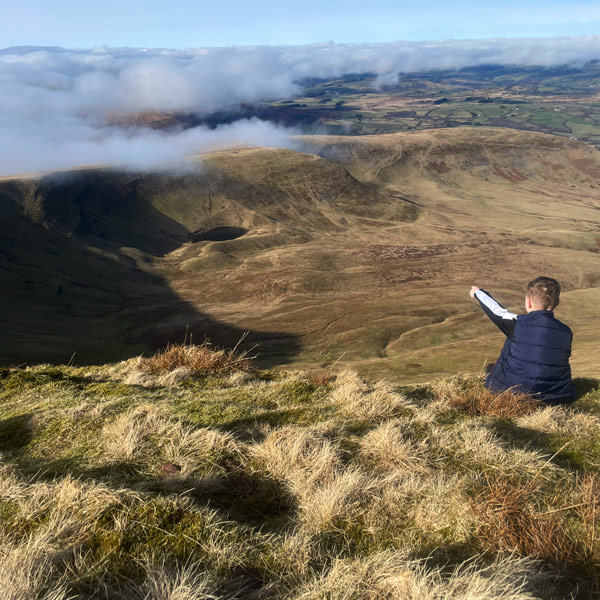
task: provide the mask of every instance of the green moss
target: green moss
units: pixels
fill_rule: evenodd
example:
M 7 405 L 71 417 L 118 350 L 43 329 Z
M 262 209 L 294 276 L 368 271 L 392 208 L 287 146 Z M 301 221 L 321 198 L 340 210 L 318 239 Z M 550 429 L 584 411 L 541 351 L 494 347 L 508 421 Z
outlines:
M 190 390 L 203 390 L 217 389 L 228 386 L 227 378 L 210 374 L 201 374 L 186 379 L 180 384 L 183 389 Z
M 284 485 L 276 480 L 259 473 L 250 473 L 240 469 L 228 473 L 222 487 L 208 492 L 194 492 L 193 497 L 200 503 L 222 511 L 230 520 L 259 527 L 263 531 L 279 531 L 290 524 L 292 516 L 295 510 L 295 505 Z
M 285 381 L 285 383 L 279 388 L 280 397 L 280 401 L 295 404 L 300 404 L 313 403 L 323 399 L 324 395 L 324 389 L 312 383 L 304 381 L 300 379 Z
M 17 368 L 18 369 L 3 370 L 3 375 L 0 381 L 1 388 L 6 391 L 21 391 L 38 387 L 54 382 L 70 382 L 71 378 L 61 369 L 57 367 L 45 366 L 34 370 Z
M 207 555 L 202 550 L 201 542 L 208 540 L 207 526 L 209 522 L 205 514 L 198 512 L 189 513 L 178 503 L 166 498 L 159 498 L 128 506 L 115 505 L 107 509 L 96 524 L 90 536 L 86 539 L 85 547 L 89 553 L 89 561 L 103 563 L 112 580 L 139 579 L 144 574 L 141 565 L 145 557 L 151 555 L 173 559 L 190 560 L 199 560 L 208 565 Z M 84 591 L 93 581 L 80 581 L 80 591 Z
M 96 383 L 92 383 L 86 386 L 86 393 L 95 395 L 101 398 L 130 397 L 140 392 L 138 386 L 129 385 L 119 382 L 105 381 L 107 382 Z
M 18 500 L 9 498 L 0 500 L 0 525 L 4 531 L 21 535 L 27 532 L 19 522 L 20 505 Z
M 99 436 L 103 421 L 99 419 L 92 418 L 88 415 L 74 423 L 73 419 L 61 414 L 61 416 L 51 419 L 42 426 L 37 429 L 24 449 L 27 456 L 38 457 L 50 457 L 54 460 L 72 457 L 83 462 L 91 456 L 98 456 L 102 446 Z
M 0 451 L 10 452 L 18 450 L 29 444 L 33 434 L 33 428 L 32 421 L 34 416 L 30 413 L 16 415 L 0 420 Z
M 544 448 L 553 454 L 557 453 L 555 461 L 570 469 L 586 472 L 600 472 L 600 440 L 588 438 L 578 438 L 559 434 L 554 433 L 550 434 L 541 434 L 539 439 Z
M 600 416 L 600 381 L 593 379 L 577 378 L 572 381 L 578 394 L 578 398 L 576 402 L 573 406 L 576 410 Z
M 197 426 L 215 426 L 233 429 L 255 422 L 263 422 L 271 424 L 307 423 L 311 419 L 318 419 L 328 407 L 322 407 L 322 402 L 327 393 L 327 389 L 301 380 L 274 382 L 272 387 L 263 388 L 247 385 L 234 386 L 230 385 L 223 386 L 221 380 L 215 380 L 206 385 L 201 383 L 197 385 L 191 384 L 187 389 L 196 393 L 172 399 L 172 406 L 180 416 Z
M 145 558 L 151 556 L 168 564 L 194 563 L 218 575 L 227 576 L 236 565 L 255 562 L 254 553 L 260 550 L 265 541 L 265 537 L 250 528 L 227 521 L 218 521 L 211 512 L 198 509 L 173 497 L 162 498 L 158 497 L 142 502 L 135 502 L 126 506 L 115 505 L 106 510 L 83 545 L 87 551 L 86 562 L 93 564 L 101 564 L 104 572 L 104 581 L 108 580 L 116 586 L 124 581 L 139 582 L 144 576 L 142 565 Z M 88 576 L 78 580 L 76 592 L 89 594 L 98 583 L 90 572 Z M 221 553 L 218 548 L 228 548 L 227 552 Z

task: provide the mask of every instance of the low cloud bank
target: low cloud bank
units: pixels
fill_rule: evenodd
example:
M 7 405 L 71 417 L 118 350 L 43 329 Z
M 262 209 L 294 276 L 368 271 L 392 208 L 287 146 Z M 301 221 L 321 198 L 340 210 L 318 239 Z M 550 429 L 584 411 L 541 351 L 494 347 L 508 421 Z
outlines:
M 24 174 L 80 166 L 108 166 L 139 170 L 185 170 L 197 168 L 198 162 L 185 161 L 187 156 L 205 151 L 237 146 L 295 147 L 292 136 L 293 131 L 252 117 L 213 129 L 206 127 L 196 127 L 184 130 L 165 132 L 142 128 L 122 130 L 116 127 L 93 127 L 83 122 L 74 121 L 31 126 L 27 122 L 17 131 L 13 129 L 7 132 L 0 143 L 1 160 L 0 175 Z
M 337 77 L 350 73 L 372 73 L 378 76 L 378 84 L 395 81 L 399 73 L 461 68 L 486 64 L 533 66 L 578 65 L 600 57 L 600 35 L 579 38 L 511 39 L 373 44 L 322 44 L 286 47 L 242 47 L 178 50 L 161 49 L 103 48 L 76 50 L 57 48 L 22 47 L 0 50 L 0 175 L 86 164 L 107 163 L 135 168 L 153 168 L 176 161 L 188 153 L 207 150 L 216 145 L 246 143 L 256 145 L 291 146 L 289 131 L 255 120 L 243 121 L 211 130 L 202 127 L 168 134 L 141 129 L 122 129 L 107 125 L 113 115 L 154 111 L 161 112 L 190 111 L 203 115 L 237 106 L 242 103 L 285 98 L 298 94 L 303 79 Z

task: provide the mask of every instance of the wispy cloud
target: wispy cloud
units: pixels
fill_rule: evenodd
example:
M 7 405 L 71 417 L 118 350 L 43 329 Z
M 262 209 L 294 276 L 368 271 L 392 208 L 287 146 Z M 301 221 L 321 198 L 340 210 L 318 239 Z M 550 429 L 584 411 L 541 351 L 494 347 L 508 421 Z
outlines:
M 290 145 L 289 138 L 282 129 L 254 120 L 212 130 L 198 128 L 166 134 L 142 129 L 125 131 L 108 124 L 117 113 L 188 111 L 204 115 L 250 102 L 289 97 L 299 93 L 303 79 L 311 77 L 331 78 L 350 73 L 375 73 L 383 81 L 393 80 L 398 73 L 458 68 L 486 64 L 548 66 L 562 64 L 580 64 L 600 57 L 600 35 L 576 38 L 475 40 L 374 44 L 319 44 L 283 47 L 238 47 L 182 50 L 121 48 L 74 49 L 23 47 L 0 50 L 0 169 L 3 174 L 99 162 L 139 167 L 171 162 L 188 153 L 208 149 L 216 144 L 235 143 L 241 137 L 250 144 Z

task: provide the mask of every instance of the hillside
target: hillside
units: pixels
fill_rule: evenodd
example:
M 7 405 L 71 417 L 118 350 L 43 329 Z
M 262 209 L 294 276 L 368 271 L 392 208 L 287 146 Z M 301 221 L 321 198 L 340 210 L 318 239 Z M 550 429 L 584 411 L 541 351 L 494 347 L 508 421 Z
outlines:
M 204 315 L 197 307 L 181 298 L 170 282 L 180 274 L 205 272 L 205 278 L 242 262 L 227 251 L 227 243 L 199 243 L 203 231 L 229 225 L 252 233 L 236 243 L 249 256 L 273 247 L 305 243 L 314 235 L 336 226 L 336 221 L 359 222 L 367 216 L 402 220 L 412 210 L 387 205 L 379 195 L 350 177 L 346 171 L 317 157 L 284 151 L 249 150 L 240 157 L 235 151 L 206 158 L 199 174 L 129 174 L 103 170 L 86 170 L 21 179 L 6 179 L 0 182 L 0 194 L 4 218 L 1 225 L 1 266 L 5 274 L 6 293 L 2 298 L 2 360 L 15 363 L 24 360 L 66 360 L 75 351 L 79 360 L 115 358 L 159 346 L 174 338 L 182 339 L 187 328 L 201 337 L 209 334 L 214 341 L 236 342 L 244 331 Z M 286 334 L 253 332 L 253 339 L 260 339 L 265 346 Z M 282 352 L 294 352 L 294 337 L 287 335 Z M 274 165 L 276 171 L 270 181 L 265 175 Z
M 580 376 L 597 374 L 600 252 L 599 217 L 600 154 L 588 145 L 562 138 L 516 130 L 457 128 L 445 130 L 358 137 L 304 136 L 297 140 L 304 152 L 268 149 L 238 149 L 199 156 L 200 170 L 181 173 L 126 174 L 107 170 L 90 170 L 0 181 L 0 198 L 6 218 L 2 221 L 0 262 L 7 291 L 0 300 L 2 336 L 1 360 L 5 363 L 48 361 L 82 363 L 113 360 L 148 352 L 187 335 L 200 342 L 206 335 L 219 344 L 234 344 L 248 330 L 243 347 L 256 346 L 263 366 L 291 364 L 310 369 L 333 362 L 397 381 L 419 381 L 460 371 L 476 373 L 498 353 L 502 340 L 466 295 L 471 283 L 488 288 L 512 309 L 519 311 L 524 283 L 541 272 L 560 279 L 565 291 L 557 315 L 575 329 L 574 371 Z
M 368 598 L 526 600 L 592 599 L 600 592 L 600 524 L 597 518 L 600 484 L 600 382 L 576 379 L 581 398 L 571 407 L 537 407 L 525 398 L 487 395 L 477 378 L 459 377 L 405 387 L 366 380 L 347 370 L 314 374 L 254 370 L 241 356 L 232 362 L 219 355 L 208 370 L 206 351 L 188 348 L 190 360 L 202 355 L 203 369 L 172 361 L 174 353 L 105 365 L 78 367 L 42 365 L 0 370 L 0 587 L 9 598 L 43 598 L 51 600 L 178 598 L 182 600 L 260 598 L 359 600 Z

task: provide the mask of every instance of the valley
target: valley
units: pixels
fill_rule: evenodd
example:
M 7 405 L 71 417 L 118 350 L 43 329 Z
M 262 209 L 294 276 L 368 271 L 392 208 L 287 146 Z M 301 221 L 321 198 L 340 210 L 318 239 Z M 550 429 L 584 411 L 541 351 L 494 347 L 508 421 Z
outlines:
M 600 345 L 595 336 L 600 320 L 600 153 L 587 144 L 561 137 L 511 129 L 458 127 L 415 132 L 354 136 L 303 135 L 296 139 L 298 149 L 240 148 L 197 155 L 198 170 L 181 173 L 125 173 L 103 168 L 0 180 L 0 201 L 6 216 L 1 225 L 0 266 L 6 291 L 1 298 L 3 342 L 0 359 L 5 363 L 108 361 L 150 352 L 171 342 L 209 339 L 219 345 L 233 345 L 248 331 L 240 346 L 253 351 L 263 366 L 308 369 L 349 366 L 365 375 L 401 382 L 421 381 L 458 372 L 477 373 L 498 355 L 503 339 L 467 295 L 470 284 L 487 288 L 513 311 L 520 311 L 526 281 L 542 273 L 558 278 L 564 291 L 557 315 L 575 330 L 572 366 L 577 377 L 597 374 Z

